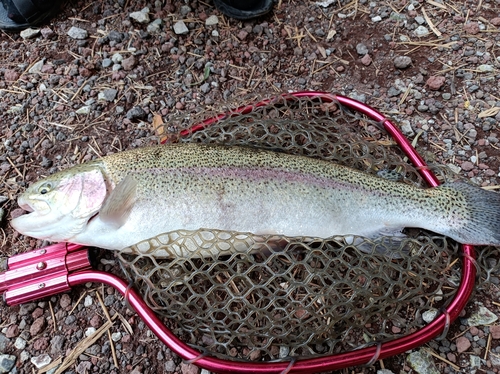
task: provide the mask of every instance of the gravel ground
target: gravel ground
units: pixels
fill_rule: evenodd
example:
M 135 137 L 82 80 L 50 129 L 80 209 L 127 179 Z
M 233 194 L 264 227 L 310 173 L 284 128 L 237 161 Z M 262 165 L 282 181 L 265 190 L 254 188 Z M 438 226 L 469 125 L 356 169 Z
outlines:
M 8 225 L 9 219 L 19 214 L 14 198 L 32 181 L 62 168 L 106 154 L 151 143 L 153 115 L 159 115 L 167 122 L 173 115 L 217 107 L 220 103 L 247 97 L 266 97 L 288 91 L 317 90 L 339 93 L 365 102 L 393 118 L 411 140 L 418 136 L 417 148 L 426 159 L 448 165 L 456 172 L 481 185 L 496 189 L 500 184 L 500 148 L 498 123 L 500 119 L 500 3 L 494 0 L 470 1 L 333 1 L 325 8 L 312 1 L 280 0 L 271 14 L 245 23 L 224 17 L 209 2 L 108 1 L 71 3 L 48 25 L 31 33 L 0 34 L 0 108 L 1 124 L 0 163 L 3 254 L 10 255 L 38 247 L 46 243 L 17 235 Z M 66 373 L 200 373 L 196 366 L 185 364 L 156 339 L 113 289 L 89 285 L 44 301 L 15 307 L 1 306 L 0 372 L 23 373 L 41 372 L 38 367 L 68 356 L 81 340 L 107 321 L 97 294 L 110 312 L 124 317 L 110 329 L 111 340 L 105 335 L 76 357 Z M 433 341 L 426 346 L 438 356 L 430 358 L 436 372 L 500 373 L 500 333 L 495 326 L 468 326 L 468 318 L 483 305 L 495 314 L 500 314 L 498 278 L 492 277 L 492 282 L 477 292 L 444 341 Z M 432 369 L 412 369 L 407 353 L 366 368 L 352 368 L 342 373 L 396 373 L 433 373 Z M 116 350 L 118 369 L 113 365 L 112 348 Z M 112 270 L 113 264 L 100 264 L 101 269 Z

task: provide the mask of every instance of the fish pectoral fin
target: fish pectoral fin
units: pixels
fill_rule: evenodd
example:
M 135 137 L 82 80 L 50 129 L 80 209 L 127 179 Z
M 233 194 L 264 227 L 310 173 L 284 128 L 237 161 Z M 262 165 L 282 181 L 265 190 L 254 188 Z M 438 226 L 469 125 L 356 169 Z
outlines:
M 362 252 L 374 254 L 375 253 L 379 253 L 392 259 L 399 259 L 409 254 L 414 249 L 411 245 L 412 243 L 406 240 L 408 236 L 401 232 L 401 229 L 391 229 L 387 228 L 376 233 L 370 235 L 365 239 L 361 237 L 351 237 L 351 243 Z
M 136 201 L 136 197 L 137 183 L 132 176 L 127 175 L 112 191 L 104 202 L 99 212 L 99 216 L 102 221 L 113 225 L 118 228 L 122 226 L 127 220 Z

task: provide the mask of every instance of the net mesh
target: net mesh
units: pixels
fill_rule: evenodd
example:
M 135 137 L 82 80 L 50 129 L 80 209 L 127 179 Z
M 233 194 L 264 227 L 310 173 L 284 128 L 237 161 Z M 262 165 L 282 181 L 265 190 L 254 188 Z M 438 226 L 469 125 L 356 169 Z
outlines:
M 408 238 L 402 241 L 389 238 L 375 242 L 362 238 L 353 242 L 352 238 L 340 237 L 325 239 L 258 236 L 248 233 L 227 232 L 215 230 L 177 231 L 163 234 L 119 252 L 118 257 L 124 271 L 153 310 L 175 322 L 174 333 L 196 347 L 219 357 L 252 360 L 270 360 L 294 356 L 309 356 L 342 352 L 405 335 L 423 327 L 454 296 L 461 277 L 460 248 L 455 242 L 427 231 L 413 229 L 407 231 Z M 252 146 L 329 160 L 386 178 L 424 187 L 424 183 L 416 169 L 409 164 L 397 145 L 375 122 L 336 103 L 315 99 L 282 96 L 262 105 L 232 111 L 220 107 L 217 112 L 198 113 L 174 119 L 175 126 L 165 126 L 161 135 L 171 142 L 196 142 Z M 200 131 L 189 131 L 193 125 L 214 117 L 217 113 L 227 113 Z M 432 167 L 440 180 L 456 178 L 449 170 L 439 167 Z

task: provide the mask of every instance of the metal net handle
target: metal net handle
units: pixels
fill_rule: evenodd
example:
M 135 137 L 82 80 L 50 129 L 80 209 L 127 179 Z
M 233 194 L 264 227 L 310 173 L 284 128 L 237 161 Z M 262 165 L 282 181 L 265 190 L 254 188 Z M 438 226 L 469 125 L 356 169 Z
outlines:
M 468 301 L 473 289 L 476 272 L 474 264 L 474 246 L 465 244 L 461 246 L 464 254 L 461 283 L 452 301 L 430 324 L 411 334 L 394 340 L 349 352 L 312 358 L 275 362 L 238 362 L 211 357 L 205 352 L 199 352 L 183 342 L 170 331 L 147 305 L 138 293 L 119 278 L 110 274 L 95 271 L 75 274 L 68 277 L 68 281 L 72 286 L 92 281 L 105 283 L 114 287 L 124 295 L 127 303 L 134 308 L 151 330 L 174 352 L 186 361 L 209 370 L 222 373 L 308 373 L 312 371 L 321 371 L 336 370 L 348 367 L 368 364 L 413 349 L 442 334 L 446 334 L 451 322 L 455 320 Z M 250 113 L 256 108 L 267 106 L 280 99 L 290 100 L 303 98 L 320 99 L 328 103 L 335 102 L 362 114 L 379 123 L 393 138 L 429 185 L 433 187 L 439 185 L 438 180 L 411 144 L 391 121 L 378 111 L 356 100 L 340 95 L 314 91 L 289 93 L 263 100 L 255 104 L 245 105 L 231 111 L 214 116 L 180 132 L 180 136 L 184 137 L 227 118 Z

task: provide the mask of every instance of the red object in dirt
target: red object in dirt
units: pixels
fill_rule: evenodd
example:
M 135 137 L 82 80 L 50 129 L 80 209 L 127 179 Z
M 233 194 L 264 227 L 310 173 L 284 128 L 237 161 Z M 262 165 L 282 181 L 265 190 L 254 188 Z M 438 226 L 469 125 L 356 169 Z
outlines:
M 79 245 L 68 243 L 60 243 L 11 257 L 7 263 L 8 270 L 0 275 L 0 292 L 4 291 L 4 300 L 9 305 L 14 305 L 34 300 L 67 291 L 71 289 L 67 279 L 70 273 L 80 271 L 92 269 L 89 257 L 88 249 Z
M 200 352 L 185 344 L 170 331 L 147 305 L 138 292 L 117 276 L 99 271 L 85 270 L 91 268 L 87 250 L 83 247 L 73 244 L 62 243 L 12 257 L 8 262 L 9 270 L 0 275 L 0 292 L 5 291 L 5 299 L 9 305 L 25 302 L 68 290 L 73 286 L 88 282 L 99 282 L 112 286 L 120 292 L 153 332 L 174 352 L 186 361 L 214 372 L 223 373 L 307 373 L 337 370 L 347 367 L 370 364 L 378 360 L 402 353 L 422 345 L 441 334 L 445 335 L 452 321 L 454 321 L 465 306 L 473 290 L 476 273 L 474 263 L 474 247 L 470 245 L 462 245 L 464 255 L 461 283 L 452 301 L 433 321 L 423 328 L 407 336 L 349 352 L 310 358 L 293 359 L 279 362 L 246 362 L 225 360 L 209 356 L 208 352 Z M 320 99 L 324 102 L 336 102 L 355 111 L 360 112 L 379 123 L 394 139 L 430 186 L 435 187 L 440 183 L 411 144 L 391 121 L 374 109 L 360 102 L 343 96 L 320 92 L 298 92 L 285 95 L 282 97 Z M 252 105 L 243 106 L 231 112 L 218 115 L 181 132 L 182 137 L 209 126 L 229 116 L 250 113 L 253 109 L 271 104 L 276 98 L 271 98 Z

